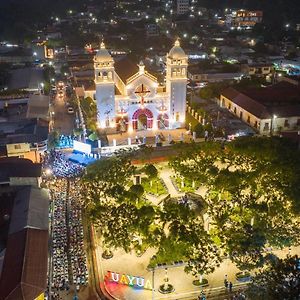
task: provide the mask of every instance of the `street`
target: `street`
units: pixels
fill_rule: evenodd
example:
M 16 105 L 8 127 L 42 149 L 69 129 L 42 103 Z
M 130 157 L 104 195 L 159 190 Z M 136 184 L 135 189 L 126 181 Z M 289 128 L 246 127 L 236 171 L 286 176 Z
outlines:
M 65 135 L 69 135 L 73 134 L 74 125 L 75 119 L 75 113 L 70 114 L 67 110 L 67 106 L 66 104 L 68 100 L 68 99 L 65 92 L 63 92 L 63 97 L 59 96 L 59 93 L 56 94 L 54 100 L 53 99 L 54 119 L 54 130 L 57 130 L 60 134 Z

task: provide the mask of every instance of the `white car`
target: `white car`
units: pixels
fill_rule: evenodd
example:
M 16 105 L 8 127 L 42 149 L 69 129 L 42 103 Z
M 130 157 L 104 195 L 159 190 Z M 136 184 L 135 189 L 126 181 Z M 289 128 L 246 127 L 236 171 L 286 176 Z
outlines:
M 67 111 L 69 115 L 70 114 L 74 114 L 74 109 L 72 107 L 68 107 Z

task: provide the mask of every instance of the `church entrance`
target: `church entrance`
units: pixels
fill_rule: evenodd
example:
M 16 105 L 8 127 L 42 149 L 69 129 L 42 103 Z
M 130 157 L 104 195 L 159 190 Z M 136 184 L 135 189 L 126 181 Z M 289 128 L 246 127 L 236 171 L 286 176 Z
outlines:
M 143 130 L 152 129 L 153 125 L 153 115 L 151 111 L 149 109 L 145 108 L 144 109 L 140 108 L 141 109 L 136 110 L 133 115 L 132 118 L 132 128 L 135 130 Z
M 147 128 L 147 116 L 145 114 L 141 114 L 138 118 L 137 130 L 146 130 Z

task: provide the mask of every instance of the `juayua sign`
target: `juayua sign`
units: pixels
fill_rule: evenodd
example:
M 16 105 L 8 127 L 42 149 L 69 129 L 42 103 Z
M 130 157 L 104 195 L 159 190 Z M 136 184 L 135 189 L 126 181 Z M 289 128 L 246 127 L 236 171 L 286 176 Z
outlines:
M 142 277 L 134 276 L 126 274 L 122 274 L 115 272 L 107 271 L 107 278 L 109 281 L 134 287 L 152 290 L 152 285 L 149 279 L 147 280 L 146 280 Z

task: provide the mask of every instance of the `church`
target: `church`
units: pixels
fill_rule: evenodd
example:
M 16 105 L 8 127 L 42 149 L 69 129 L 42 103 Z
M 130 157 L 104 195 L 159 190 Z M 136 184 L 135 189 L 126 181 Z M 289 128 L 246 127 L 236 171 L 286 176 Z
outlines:
M 147 72 L 143 63 L 136 65 L 126 58 L 118 61 L 114 60 L 102 41 L 99 51 L 94 58 L 95 85 L 95 89 L 89 93 L 97 104 L 97 120 L 99 129 L 113 129 L 119 132 L 142 130 L 173 129 L 185 127 L 186 97 L 187 77 L 188 57 L 180 46 L 179 41 L 176 41 L 174 46 L 167 55 L 166 60 L 166 71 L 165 86 L 159 85 L 156 77 Z

